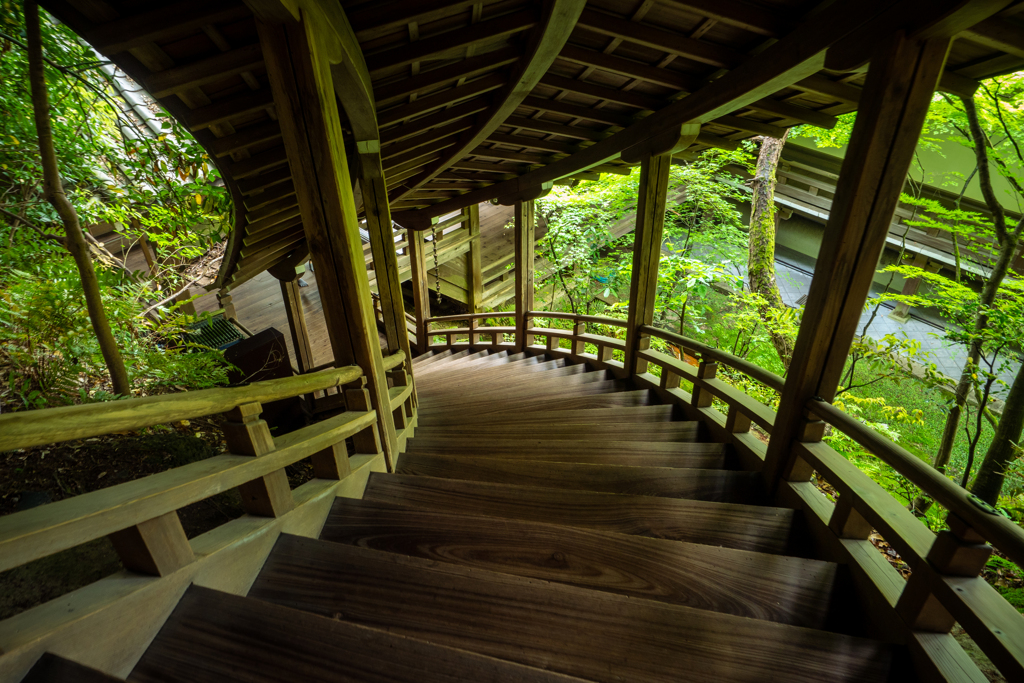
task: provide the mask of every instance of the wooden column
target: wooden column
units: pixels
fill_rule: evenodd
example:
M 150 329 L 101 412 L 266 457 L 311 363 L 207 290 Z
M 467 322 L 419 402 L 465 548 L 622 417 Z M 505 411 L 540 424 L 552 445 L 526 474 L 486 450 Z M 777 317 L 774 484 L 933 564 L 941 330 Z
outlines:
M 428 352 L 429 342 L 426 332 L 427 328 L 426 321 L 431 315 L 429 298 L 430 294 L 425 254 L 424 232 L 409 230 L 407 234 L 408 249 L 410 258 L 411 280 L 413 289 L 416 326 L 417 352 L 422 353 Z
M 910 39 L 900 32 L 885 41 L 873 55 L 850 144 L 842 166 L 833 206 L 815 271 L 768 451 L 763 474 L 772 489 L 791 465 L 793 443 L 799 439 L 805 422 L 815 419 L 804 412 L 808 401 L 816 397 L 832 401 L 850 348 L 917 142 L 930 101 L 942 70 L 950 42 L 949 38 Z
M 378 140 L 356 143 L 360 154 L 360 181 L 378 293 L 380 298 L 381 309 L 389 354 L 401 349 L 410 360 L 411 354 L 405 318 L 405 308 L 399 274 L 392 223 Z
M 646 372 L 647 362 L 638 358 L 638 353 L 649 348 L 649 337 L 640 333 L 639 327 L 652 324 L 657 288 L 657 276 L 661 250 L 668 183 L 671 164 L 671 153 L 658 156 L 648 156 L 641 160 L 641 172 L 638 199 L 629 303 L 624 367 L 631 375 Z
M 304 271 L 304 267 L 300 266 L 296 271 L 291 279 L 283 279 L 279 280 L 283 299 L 299 372 L 301 374 L 309 372 L 315 365 L 307 327 L 298 279 Z
M 313 259 L 329 335 L 337 365 L 358 365 L 367 376 L 371 407 L 376 411 L 382 444 L 389 470 L 397 450 L 397 441 L 360 236 L 351 181 L 344 146 L 337 101 L 329 63 L 309 21 L 282 26 L 257 20 L 264 56 L 309 248 Z
M 471 239 L 468 252 L 466 256 L 466 274 L 467 302 L 469 311 L 475 313 L 482 312 L 483 291 L 482 268 L 482 247 L 480 233 L 480 227 L 479 204 L 473 204 L 466 208 L 468 215 L 467 227 Z
M 535 241 L 534 201 L 516 201 L 514 214 L 515 238 L 515 323 L 516 327 L 515 348 L 519 352 L 532 343 L 532 338 L 528 338 L 526 331 L 533 324 L 526 321 L 526 312 L 534 309 L 534 277 Z

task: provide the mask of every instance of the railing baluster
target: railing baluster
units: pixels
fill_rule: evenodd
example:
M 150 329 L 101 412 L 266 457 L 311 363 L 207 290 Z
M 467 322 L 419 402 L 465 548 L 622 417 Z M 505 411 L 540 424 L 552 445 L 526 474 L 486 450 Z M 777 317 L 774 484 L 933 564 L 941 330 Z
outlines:
M 751 419 L 734 405 L 730 405 L 729 408 L 726 421 L 726 430 L 732 433 L 745 433 L 750 431 L 751 427 Z
M 177 512 L 173 511 L 124 530 L 108 535 L 125 568 L 140 573 L 155 576 L 165 576 L 193 561 L 194 554 L 183 529 Z
M 262 411 L 262 406 L 258 401 L 240 406 L 228 412 L 228 421 L 222 427 L 230 453 L 259 457 L 274 450 L 275 446 L 267 423 L 259 417 Z M 250 514 L 269 517 L 277 517 L 294 508 L 294 502 L 285 471 L 282 469 L 239 486 L 243 508 Z
M 701 408 L 710 407 L 713 402 L 713 396 L 709 391 L 703 390 L 700 386 L 699 382 L 694 382 L 692 397 L 692 405 L 697 408 Z M 698 378 L 707 380 L 714 379 L 717 372 L 718 364 L 702 359 L 699 365 L 697 374 Z
M 576 338 L 572 344 L 572 352 L 573 356 L 577 357 L 585 352 L 585 342 L 581 339 L 579 339 L 580 336 L 586 333 L 586 322 L 582 321 L 575 321 L 573 327 L 573 334 Z

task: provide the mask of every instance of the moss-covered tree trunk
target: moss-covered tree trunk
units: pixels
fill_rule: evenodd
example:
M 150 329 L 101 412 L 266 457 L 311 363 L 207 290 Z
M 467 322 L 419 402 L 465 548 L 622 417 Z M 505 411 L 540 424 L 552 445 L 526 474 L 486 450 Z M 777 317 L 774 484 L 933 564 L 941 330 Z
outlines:
M 1005 404 L 1003 412 L 994 434 L 992 441 L 971 487 L 971 492 L 992 505 L 996 505 L 1004 483 L 1007 466 L 1020 455 L 1021 447 L 1020 443 L 1024 424 L 1024 363 L 1018 370 Z
M 43 185 L 45 197 L 61 218 L 66 235 L 65 244 L 76 262 L 84 292 L 89 316 L 111 378 L 114 392 L 126 396 L 130 395 L 130 381 L 103 306 L 99 286 L 87 243 L 76 212 L 64 191 L 60 178 L 50 119 L 48 97 L 43 61 L 38 4 L 35 0 L 27 0 L 24 5 L 28 51 L 30 80 L 35 122 L 43 171 Z
M 750 184 L 753 191 L 749 235 L 748 278 L 750 290 L 763 298 L 765 302 L 759 313 L 765 323 L 777 352 L 785 367 L 789 367 L 793 352 L 793 340 L 775 329 L 769 322 L 771 310 L 782 310 L 784 305 L 776 283 L 775 270 L 775 247 L 777 216 L 774 201 L 777 168 L 783 147 L 789 131 L 782 138 L 762 137 L 755 174 Z

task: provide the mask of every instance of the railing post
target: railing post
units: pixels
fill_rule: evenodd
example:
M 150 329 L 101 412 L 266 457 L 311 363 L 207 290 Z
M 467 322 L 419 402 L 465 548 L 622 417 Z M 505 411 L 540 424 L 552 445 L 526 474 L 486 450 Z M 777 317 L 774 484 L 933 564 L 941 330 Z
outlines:
M 577 337 L 572 343 L 571 349 L 573 357 L 578 357 L 585 352 L 585 342 L 578 337 L 586 333 L 586 323 L 582 321 L 576 320 L 573 325 L 573 333 L 574 337 Z
M 224 311 L 224 315 L 226 319 L 237 319 L 237 315 L 233 300 L 231 295 L 221 290 L 217 295 L 218 301 L 220 306 Z
M 713 395 L 700 387 L 699 383 L 694 382 L 691 403 L 695 408 L 699 408 L 710 407 L 713 402 Z M 718 365 L 716 363 L 702 359 L 697 372 L 698 378 L 710 380 L 715 378 Z
M 284 277 L 278 278 L 285 307 L 286 315 L 298 367 L 299 374 L 304 374 L 310 371 L 315 365 L 307 327 L 298 279 L 305 269 L 303 265 L 291 269 L 290 277 Z
M 649 336 L 641 333 L 641 327 L 652 324 L 657 288 L 657 278 L 660 256 L 669 176 L 671 165 L 671 154 L 657 156 L 648 156 L 642 159 L 636 218 L 628 316 L 626 334 L 624 367 L 631 376 L 646 372 L 648 363 L 637 356 L 640 352 L 649 348 Z
M 397 254 L 395 249 L 394 234 L 378 140 L 356 142 L 360 160 L 360 181 L 379 299 L 381 316 L 390 354 L 401 349 L 409 359 L 411 355 L 408 333 L 405 323 L 405 307 L 399 275 Z
M 408 230 L 408 245 L 415 312 L 416 338 L 419 353 L 426 353 L 429 349 L 428 328 L 427 321 L 431 316 L 429 283 L 428 282 L 423 232 Z
M 125 568 L 140 573 L 155 576 L 165 576 L 193 561 L 194 555 L 177 513 L 173 511 L 109 535 L 109 537 Z
M 407 428 L 409 420 L 412 416 L 409 398 L 399 406 L 393 409 L 393 414 L 397 431 Z M 409 378 L 404 368 L 399 367 L 389 372 L 388 376 L 394 387 L 404 387 L 409 385 Z
M 229 453 L 259 457 L 276 449 L 267 423 L 259 418 L 263 408 L 260 403 L 256 402 L 240 406 L 226 413 L 228 420 L 222 427 Z M 278 517 L 294 507 L 294 501 L 284 469 L 279 469 L 269 474 L 239 486 L 243 508 L 250 514 L 267 517 Z
M 397 453 L 398 440 L 389 405 L 388 390 L 373 307 L 339 111 L 338 98 L 328 63 L 321 58 L 318 31 L 307 31 L 306 21 L 281 25 L 256 22 L 306 239 L 314 263 L 330 340 L 336 361 L 342 365 L 358 365 L 366 375 L 371 404 L 376 413 L 388 467 Z M 355 140 L 364 148 L 374 140 Z
M 478 318 L 470 318 L 468 326 L 470 330 L 469 337 L 469 341 L 471 348 L 478 344 L 480 340 L 480 335 L 475 330 L 479 327 L 480 321 Z
M 470 239 L 469 250 L 466 256 L 466 273 L 467 303 L 470 313 L 481 313 L 483 298 L 482 261 L 482 249 L 480 229 L 479 204 L 472 204 L 466 208 L 468 221 L 467 229 Z
M 527 321 L 527 312 L 534 309 L 534 269 L 535 245 L 534 201 L 530 200 L 515 203 L 514 223 L 515 227 L 515 351 L 520 352 L 532 343 L 532 338 L 527 335 L 527 329 L 533 325 Z
M 878 262 L 931 99 L 943 67 L 950 42 L 948 37 L 925 39 L 908 37 L 900 31 L 882 43 L 872 56 L 855 126 L 842 167 L 824 241 L 817 261 L 807 303 L 784 388 L 763 471 L 769 490 L 774 491 L 789 465 L 802 424 L 802 414 L 811 399 L 817 397 L 832 401 Z

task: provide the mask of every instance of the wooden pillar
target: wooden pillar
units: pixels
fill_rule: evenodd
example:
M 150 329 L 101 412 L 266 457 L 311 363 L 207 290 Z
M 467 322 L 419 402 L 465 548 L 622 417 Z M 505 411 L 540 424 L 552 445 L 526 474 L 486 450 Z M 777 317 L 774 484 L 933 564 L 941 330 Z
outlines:
M 901 31 L 885 41 L 872 56 L 871 63 L 847 154 L 844 159 L 830 216 L 803 317 L 766 458 L 764 473 L 767 483 L 774 489 L 791 462 L 794 442 L 798 440 L 806 422 L 815 418 L 805 414 L 807 403 L 815 397 L 832 401 L 862 312 L 933 93 L 942 70 L 950 42 L 949 38 L 909 39 Z
M 652 324 L 657 290 L 657 276 L 661 250 L 669 175 L 671 166 L 671 153 L 658 156 L 648 156 L 641 160 L 641 172 L 638 196 L 628 316 L 626 331 L 625 360 L 624 366 L 631 375 L 646 372 L 647 362 L 638 358 L 638 353 L 649 348 L 649 337 L 640 333 L 639 327 Z
M 466 208 L 468 215 L 468 229 L 470 240 L 469 251 L 466 256 L 466 272 L 467 302 L 469 311 L 475 313 L 482 312 L 483 291 L 482 268 L 482 247 L 480 233 L 480 227 L 479 204 L 473 204 Z
M 532 322 L 527 322 L 525 313 L 534 309 L 534 277 L 535 241 L 534 201 L 516 201 L 514 214 L 515 238 L 515 324 L 516 328 L 515 347 L 517 351 L 521 351 L 532 343 L 532 338 L 528 338 L 526 330 L 532 326 Z
M 283 26 L 256 20 L 309 249 L 312 256 L 332 347 L 337 365 L 358 365 L 366 375 L 370 404 L 376 412 L 383 448 L 389 471 L 397 451 L 397 441 L 371 297 L 339 115 L 337 97 L 324 47 L 317 43 L 315 28 L 305 22 Z
M 939 262 L 930 262 L 929 258 L 922 254 L 917 254 L 914 259 L 911 265 L 915 267 L 922 268 L 931 273 L 938 272 L 941 268 L 942 264 Z M 910 316 L 910 306 L 905 302 L 898 302 L 892 313 L 889 314 L 889 317 L 902 323 L 907 321 Z M 921 278 L 913 278 L 905 282 L 901 294 L 909 296 L 916 294 L 921 284 Z
M 417 351 L 422 354 L 429 350 L 429 341 L 427 337 L 427 327 L 426 320 L 431 317 L 430 304 L 430 295 L 425 254 L 424 232 L 409 230 L 407 234 L 408 249 L 410 260 L 411 277 L 414 299 Z
M 360 181 L 379 299 L 389 354 L 401 350 L 411 359 L 408 331 L 405 322 L 405 308 L 399 276 L 398 259 L 395 248 L 393 229 L 378 141 L 374 140 L 366 142 L 357 142 L 357 148 L 360 153 Z
M 291 279 L 280 279 L 279 281 L 296 358 L 299 374 L 308 373 L 315 365 L 307 327 L 298 279 L 304 271 L 304 266 L 299 266 Z

